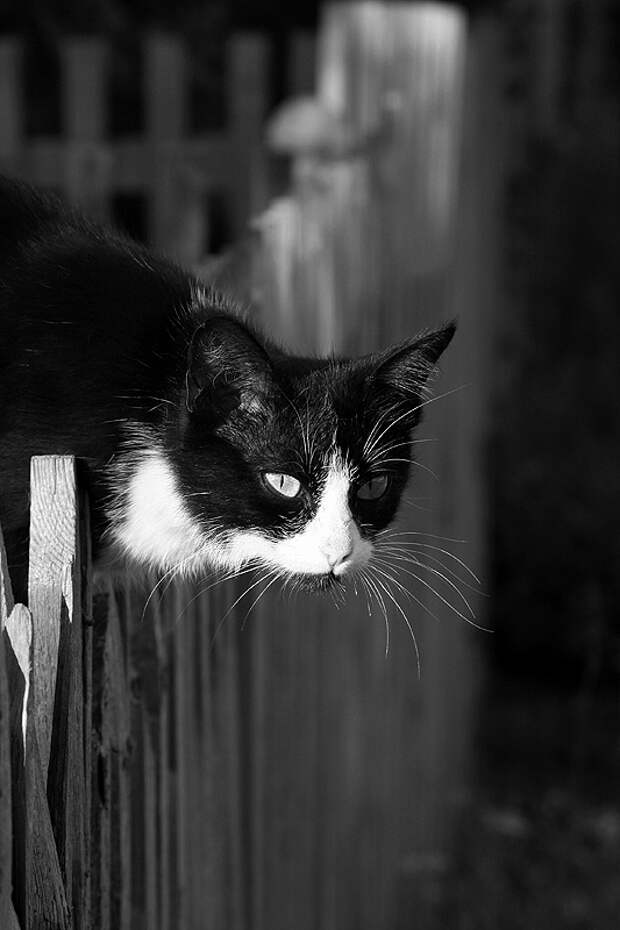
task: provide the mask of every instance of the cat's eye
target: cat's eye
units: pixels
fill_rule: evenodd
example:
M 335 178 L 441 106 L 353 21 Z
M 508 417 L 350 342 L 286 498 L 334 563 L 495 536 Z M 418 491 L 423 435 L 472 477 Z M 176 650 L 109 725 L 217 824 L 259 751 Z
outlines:
M 264 479 L 271 489 L 280 495 L 287 498 L 295 498 L 299 493 L 301 489 L 301 482 L 293 476 L 283 473 L 264 473 Z
M 369 501 L 377 500 L 384 495 L 387 490 L 389 483 L 389 477 L 386 475 L 377 475 L 372 478 L 360 486 L 357 491 L 357 497 L 362 500 Z

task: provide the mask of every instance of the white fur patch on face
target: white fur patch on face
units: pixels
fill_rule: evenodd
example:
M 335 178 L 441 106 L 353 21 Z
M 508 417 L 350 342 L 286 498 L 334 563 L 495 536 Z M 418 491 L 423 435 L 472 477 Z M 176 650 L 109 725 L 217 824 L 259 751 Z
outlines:
M 183 573 L 190 573 L 205 564 L 204 549 L 209 544 L 207 538 L 196 525 L 182 499 L 172 468 L 161 453 L 152 451 L 145 454 L 136 466 L 130 479 L 121 519 L 113 528 L 111 534 L 114 541 L 128 558 L 149 567 L 158 569 L 178 566 Z
M 330 462 L 326 479 L 315 515 L 299 533 L 283 539 L 272 540 L 255 531 L 233 533 L 227 550 L 231 561 L 237 565 L 253 559 L 258 559 L 286 573 L 294 574 L 325 575 L 331 572 L 337 577 L 344 577 L 367 563 L 372 553 L 372 544 L 362 538 L 348 505 L 348 496 L 351 482 L 349 470 L 339 456 L 333 456 Z

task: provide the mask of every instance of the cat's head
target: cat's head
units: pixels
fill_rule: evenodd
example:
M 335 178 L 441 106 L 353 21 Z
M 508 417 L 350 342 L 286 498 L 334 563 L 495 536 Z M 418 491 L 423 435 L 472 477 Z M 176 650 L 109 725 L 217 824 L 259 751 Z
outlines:
M 116 540 L 134 560 L 157 568 L 195 574 L 212 567 L 231 572 L 253 564 L 319 589 L 352 576 L 371 560 L 374 539 L 394 518 L 410 469 L 412 431 L 420 421 L 428 378 L 454 333 L 454 323 L 392 349 L 355 360 L 310 360 L 293 358 L 266 346 L 244 325 L 231 317 L 218 314 L 195 328 L 188 347 L 184 376 L 174 401 L 166 407 L 166 418 L 156 445 L 137 457 L 125 494 L 124 519 L 115 529 Z

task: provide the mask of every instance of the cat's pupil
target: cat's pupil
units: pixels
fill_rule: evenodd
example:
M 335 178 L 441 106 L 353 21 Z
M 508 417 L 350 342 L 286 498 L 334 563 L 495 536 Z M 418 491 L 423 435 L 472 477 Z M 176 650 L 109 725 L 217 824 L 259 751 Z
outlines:
M 264 477 L 271 488 L 283 496 L 289 498 L 295 498 L 301 489 L 301 484 L 299 480 L 292 476 L 284 473 L 266 473 Z

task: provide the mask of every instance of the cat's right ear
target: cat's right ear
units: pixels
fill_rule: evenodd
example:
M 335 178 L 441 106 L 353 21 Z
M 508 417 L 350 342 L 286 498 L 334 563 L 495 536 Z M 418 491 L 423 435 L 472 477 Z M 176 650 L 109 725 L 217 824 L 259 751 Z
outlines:
M 186 407 L 190 414 L 202 414 L 220 420 L 234 410 L 255 414 L 264 407 L 272 385 L 272 367 L 268 355 L 246 326 L 230 317 L 216 316 L 197 327 L 192 336 L 188 350 L 185 381 Z

